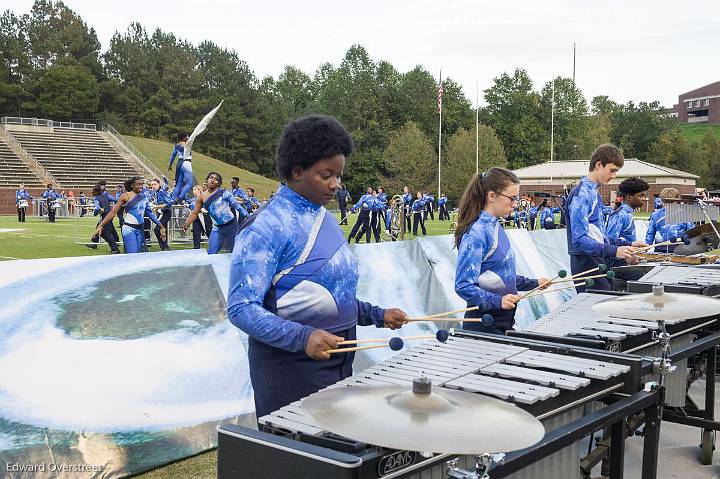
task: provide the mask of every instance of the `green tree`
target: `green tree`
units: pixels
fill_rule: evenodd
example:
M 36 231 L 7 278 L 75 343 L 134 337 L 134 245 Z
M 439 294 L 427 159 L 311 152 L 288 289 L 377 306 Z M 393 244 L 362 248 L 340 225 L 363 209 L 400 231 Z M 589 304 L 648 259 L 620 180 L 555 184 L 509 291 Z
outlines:
M 495 166 L 507 166 L 507 161 L 502 143 L 496 134 L 493 128 L 486 125 L 480 125 L 476 134 L 475 128 L 458 130 L 449 140 L 444 156 L 445 160 L 442 170 L 442 188 L 449 198 L 458 201 L 472 176 L 476 173 L 476 150 L 480 153 L 477 157 L 477 163 L 481 172 Z M 476 139 L 478 148 L 476 149 Z
M 381 182 L 389 193 L 400 192 L 404 186 L 408 186 L 413 193 L 423 188 L 430 190 L 437 186 L 437 158 L 431 142 L 414 122 L 409 121 L 402 127 L 389 135 L 389 142 L 382 154 L 385 174 L 381 176 Z
M 636 105 L 631 101 L 621 106 L 611 116 L 613 125 L 611 137 L 612 142 L 622 149 L 626 158 L 636 157 L 642 159 L 646 159 L 653 144 L 659 141 L 662 135 L 671 129 L 674 121 L 663 118 L 659 115 L 661 111 L 659 103 L 655 102 L 648 103 L 642 102 Z
M 554 114 L 554 156 L 558 160 L 582 159 L 582 154 L 580 149 L 589 127 L 587 105 L 585 99 L 573 80 L 569 78 L 557 77 L 554 82 L 554 99 L 555 103 Z M 551 127 L 553 87 L 553 81 L 548 81 L 541 92 L 541 103 L 543 110 L 543 117 L 545 130 L 550 131 Z
M 52 119 L 67 120 L 90 118 L 97 110 L 99 102 L 99 91 L 97 80 L 83 65 L 58 63 L 45 70 L 38 88 L 38 103 L 43 114 Z
M 540 97 L 533 89 L 532 82 L 524 69 L 516 69 L 512 76 L 504 73 L 493 80 L 493 85 L 483 93 L 488 106 L 483 111 L 483 122 L 493 127 L 502 141 L 511 168 L 518 168 L 538 163 L 548 156 L 545 146 L 549 139 L 549 132 L 543 127 Z

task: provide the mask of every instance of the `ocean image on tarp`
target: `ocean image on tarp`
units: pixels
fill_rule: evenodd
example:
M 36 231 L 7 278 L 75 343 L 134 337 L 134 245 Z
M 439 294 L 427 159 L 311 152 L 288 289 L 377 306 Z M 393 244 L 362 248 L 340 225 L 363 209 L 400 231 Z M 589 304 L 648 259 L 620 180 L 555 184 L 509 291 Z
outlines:
M 148 470 L 217 446 L 216 424 L 228 421 L 255 428 L 253 395 L 248 372 L 246 335 L 227 321 L 226 303 L 231 255 L 208 255 L 200 249 L 124 256 L 82 257 L 0 262 L 0 405 L 0 463 L 21 466 L 44 464 L 85 465 L 97 468 L 90 472 L 45 473 L 45 477 L 120 477 Z M 452 238 L 448 235 L 409 241 L 350 246 L 360 261 L 358 298 L 382 307 L 400 307 L 414 317 L 466 307 L 453 291 L 457 250 L 452 248 Z M 518 259 L 518 273 L 530 276 L 554 276 L 558 268 L 568 268 L 564 231 L 507 231 Z M 404 336 L 431 333 L 439 328 L 458 327 L 458 321 L 411 323 L 398 332 L 372 327 L 358 327 L 358 338 Z M 520 306 L 516 319 L 520 328 L 575 293 L 570 290 L 536 297 Z M 356 354 L 355 369 L 362 370 L 397 353 L 377 348 Z M 7 477 L 38 477 L 38 472 L 9 471 Z

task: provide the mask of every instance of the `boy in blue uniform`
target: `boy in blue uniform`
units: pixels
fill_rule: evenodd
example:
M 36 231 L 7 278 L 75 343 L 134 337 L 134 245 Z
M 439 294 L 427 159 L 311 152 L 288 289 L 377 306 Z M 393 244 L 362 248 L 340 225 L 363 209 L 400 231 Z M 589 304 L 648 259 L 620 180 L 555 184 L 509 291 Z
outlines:
M 404 206 L 404 211 L 405 231 L 408 232 L 411 230 L 411 205 L 413 200 L 412 195 L 408 186 L 404 186 L 403 191 L 402 197 Z
M 352 228 L 348 238 L 348 243 L 355 239 L 356 243 L 359 243 L 361 236 L 359 232 L 362 225 L 362 231 L 366 231 L 366 243 L 370 243 L 370 231 L 369 227 L 370 217 L 369 201 L 373 196 L 373 191 L 372 187 L 367 187 L 366 192 L 351 209 L 351 212 L 355 212 L 359 208 L 358 218 Z
M 443 192 L 438 200 L 439 219 L 440 221 L 445 220 L 449 220 L 450 218 L 447 208 L 447 196 Z
M 58 206 L 57 200 L 62 197 L 62 196 L 53 189 L 51 184 L 48 184 L 46 191 L 42 193 L 42 198 L 46 199 L 46 205 L 48 217 L 48 221 L 51 223 L 55 222 L 56 215 L 56 211 Z
M 666 224 L 665 218 L 667 214 L 663 203 L 661 207 L 654 212 L 650 217 L 646 236 L 646 244 L 652 244 L 671 240 L 674 238 L 680 238 L 690 229 L 694 227 L 694 223 Z M 664 188 L 660 194 L 661 201 L 668 199 L 680 199 L 680 192 L 674 188 Z M 657 252 L 665 252 L 669 253 L 674 251 L 676 245 L 668 245 L 654 249 Z
M 418 225 L 420 226 L 423 235 L 427 235 L 425 224 L 425 216 L 427 213 L 427 206 L 429 199 L 420 192 L 417 192 L 416 198 L 411 207 L 413 218 L 413 235 L 417 236 Z
M 607 238 L 605 230 L 605 217 L 602 200 L 598 187 L 609 183 L 624 164 L 623 153 L 614 145 L 600 145 L 591 156 L 588 175 L 583 177 L 567 197 L 567 241 L 571 264 L 571 271 L 574 275 L 607 263 L 609 257 L 632 261 L 634 246 L 643 246 L 643 242 L 629 243 L 625 240 Z M 607 278 L 596 278 L 594 288 L 604 290 L 611 290 L 611 284 Z M 577 292 L 585 292 L 585 286 L 577 286 Z
M 608 216 L 607 220 L 606 233 L 609 238 L 617 240 L 622 239 L 629 245 L 637 241 L 633 215 L 636 210 L 644 205 L 647 198 L 646 194 L 649 189 L 649 185 L 643 180 L 637 177 L 626 178 L 617 188 L 623 199 L 623 203 Z
M 249 335 L 248 359 L 258 418 L 350 376 L 355 353 L 329 354 L 339 341 L 356 338 L 356 325 L 397 328 L 406 321 L 407 315 L 399 309 L 383 309 L 357 299 L 358 261 L 351 251 L 335 218 L 323 207 L 335 196 L 345 164 L 345 157 L 352 152 L 352 140 L 348 132 L 333 118 L 315 115 L 298 119 L 286 126 L 277 148 L 276 170 L 285 183 L 270 202 L 252 215 L 243 225 L 237 237 L 231 265 L 228 304 L 228 320 Z
M 467 302 L 468 307 L 477 306 L 482 308 L 464 313 L 466 318 L 477 318 L 489 312 L 495 320 L 489 327 L 477 322 L 463 323 L 463 329 L 502 334 L 513 327 L 516 303 L 519 298 L 517 292 L 534 289 L 542 283 L 545 288 L 548 283 L 546 278 L 530 279 L 516 274 L 514 254 L 507 236 L 499 221 L 510 214 L 519 193 L 519 180 L 513 172 L 503 168 L 491 168 L 488 172 L 475 176 L 466 188 L 459 205 L 458 222 L 455 234 L 455 242 L 458 252 L 455 286 L 456 293 Z

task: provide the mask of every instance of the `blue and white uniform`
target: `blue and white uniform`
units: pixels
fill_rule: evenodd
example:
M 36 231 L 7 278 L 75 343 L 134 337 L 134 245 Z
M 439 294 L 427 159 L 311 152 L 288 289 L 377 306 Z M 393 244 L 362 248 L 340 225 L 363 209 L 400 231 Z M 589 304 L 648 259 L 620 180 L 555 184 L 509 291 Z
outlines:
M 155 224 L 160 225 L 160 222 L 152 210 L 149 197 L 141 192 L 133 196 L 124 206 L 124 212 L 122 230 L 123 242 L 124 248 L 126 253 L 140 253 L 143 249 L 145 243 L 144 228 L 144 217 L 146 216 Z
M 207 210 L 209 215 L 216 227 L 213 228 L 208 239 L 208 254 L 217 254 L 224 246 L 228 251 L 232 252 L 234 247 L 235 241 L 239 226 L 235 213 L 236 211 L 242 220 L 248 216 L 248 212 L 229 191 L 219 188 L 203 202 L 203 207 Z
M 694 227 L 694 223 L 666 224 L 665 220 L 666 214 L 666 209 L 662 207 L 651 214 L 645 240 L 648 245 L 658 242 L 668 241 L 675 238 L 680 238 L 690 229 Z M 670 245 L 656 248 L 655 252 L 671 252 L 675 249 L 676 245 Z
M 578 184 L 569 194 L 567 200 L 567 225 L 566 232 L 567 236 L 568 252 L 570 256 L 572 274 L 577 274 L 607 263 L 607 258 L 615 258 L 618 247 L 631 244 L 621 238 L 617 239 L 607 237 L 605 229 L 605 215 L 601 197 L 598 190 L 598 185 L 587 177 L 583 177 Z M 606 278 L 596 278 L 594 288 L 607 290 L 611 289 L 610 281 Z M 575 287 L 578 293 L 586 290 L 584 286 Z
M 620 207 L 615 210 L 608 216 L 607 220 L 606 233 L 608 237 L 617 240 L 621 238 L 628 244 L 631 244 L 637 240 L 633 216 L 634 209 L 624 202 Z
M 514 325 L 515 309 L 505 310 L 501 307 L 503 295 L 515 294 L 519 291 L 530 290 L 538 286 L 538 281 L 516 274 L 515 259 L 509 240 L 498 219 L 486 211 L 482 211 L 478 218 L 464 233 L 458 246 L 458 258 L 456 271 L 455 292 L 468 303 L 468 307 L 480 305 L 482 310 L 474 310 L 465 313 L 465 317 L 472 318 L 480 317 L 487 312 L 495 318 L 493 325 L 488 327 L 476 322 L 463 324 L 464 329 L 503 334 Z
M 554 229 L 555 225 L 554 221 L 554 217 L 555 213 L 559 211 L 559 208 L 546 207 L 541 210 L 540 216 L 541 228 L 546 229 Z
M 249 212 L 251 208 L 251 202 L 248 196 L 243 188 L 238 187 L 233 189 L 232 190 L 232 195 L 236 198 L 240 198 L 242 206 Z
M 658 197 L 654 198 L 654 209 L 657 210 L 663 208 L 663 203 L 662 198 Z
M 174 148 L 170 158 L 169 166 L 171 167 L 177 157 L 176 175 L 175 176 L 176 185 L 171 196 L 174 201 L 180 198 L 185 198 L 190 191 L 193 183 L 192 158 L 192 154 L 185 159 L 184 152 L 184 145 L 177 143 Z
M 312 332 L 321 329 L 348 339 L 354 339 L 356 324 L 383 327 L 384 310 L 357 299 L 358 262 L 350 250 L 334 217 L 324 207 L 316 205 L 286 186 L 281 186 L 274 198 L 247 219 L 237 237 L 232 259 L 228 300 L 228 316 L 230 321 L 248 334 L 250 373 L 255 395 L 256 415 L 260 417 L 351 375 L 354 357 L 352 353 L 333 355 L 326 361 L 316 361 L 305 355 L 305 347 Z

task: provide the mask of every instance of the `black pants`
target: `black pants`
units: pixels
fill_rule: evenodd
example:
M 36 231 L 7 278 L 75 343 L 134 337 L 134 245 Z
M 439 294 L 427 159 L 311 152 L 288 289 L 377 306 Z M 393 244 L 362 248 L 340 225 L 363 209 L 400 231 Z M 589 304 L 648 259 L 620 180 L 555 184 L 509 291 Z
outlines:
M 80 207 L 80 217 L 84 217 L 86 213 L 86 208 L 84 203 L 81 203 L 79 207 Z
M 444 204 L 439 206 L 439 220 L 448 220 L 450 219 L 446 204 Z
M 367 209 L 361 209 L 358 215 L 356 222 L 353 226 L 347 241 L 352 241 L 354 238 L 358 243 L 361 236 L 358 232 L 362 226 L 365 232 L 366 236 L 366 242 L 369 243 L 370 241 L 370 228 L 369 230 L 370 211 Z
M 428 204 L 427 207 L 427 213 L 434 222 L 434 217 L 433 206 L 432 204 Z M 427 215 L 426 216 L 427 218 Z
M 203 232 L 208 239 L 212 231 L 213 224 L 211 219 L 208 214 L 203 216 L 204 224 L 199 217 L 194 221 L 192 226 L 193 246 L 194 249 L 201 249 L 201 239 Z
M 103 227 L 101 236 L 108 244 L 112 252 L 113 251 L 118 251 L 119 253 L 119 248 L 117 242 L 118 233 L 117 232 L 112 221 L 111 221 Z M 100 239 L 95 236 L 94 235 L 91 241 L 94 243 L 98 243 Z M 97 224 L 98 226 L 103 219 L 104 219 L 105 215 L 102 215 L 100 220 Z
M 404 209 L 405 227 L 405 231 L 409 233 L 410 232 L 412 228 L 411 221 L 411 214 L 409 205 L 405 205 Z
M 51 206 L 49 206 L 48 209 L 48 218 L 49 222 L 54 223 L 56 218 L 56 209 Z
M 424 220 L 423 216 L 425 212 L 414 212 L 413 215 L 413 235 L 417 236 L 418 223 L 420 225 L 423 235 L 427 235 L 426 229 L 424 224 Z
M 530 216 L 528 227 L 529 230 L 534 230 L 535 228 L 536 217 Z
M 580 255 L 570 254 L 571 270 L 571 274 L 574 275 L 584 272 L 596 267 L 601 264 L 607 264 L 607 260 L 602 257 L 597 257 L 585 255 Z M 591 289 L 611 291 L 612 289 L 612 284 L 608 278 L 594 278 L 595 283 Z M 586 286 L 576 286 L 575 288 L 577 293 L 585 292 Z M 591 273 L 587 273 L 587 275 L 594 275 L 598 272 L 593 272 Z
M 172 215 L 172 208 L 165 208 L 161 210 L 161 215 L 159 219 L 162 226 L 164 226 L 167 233 L 167 228 Z M 154 229 L 155 235 L 161 250 L 165 251 L 170 249 L 168 244 L 167 239 L 163 240 L 160 233 L 160 226 L 156 225 Z
M 346 225 L 348 224 L 346 203 L 339 203 L 339 206 L 341 217 L 340 225 Z
M 370 241 L 370 232 L 372 232 L 376 243 L 380 242 L 379 225 L 380 216 L 379 212 L 375 211 L 371 211 L 369 216 L 369 220 L 367 224 L 363 224 L 358 234 L 358 238 L 362 238 L 363 235 L 366 235 L 368 244 Z
M 117 216 L 119 224 L 119 226 L 121 229 L 124 223 L 124 214 L 125 210 L 124 206 L 122 207 L 120 207 L 118 211 L 116 216 Z
M 26 207 L 19 207 L 17 208 L 18 216 L 18 222 L 26 222 Z

